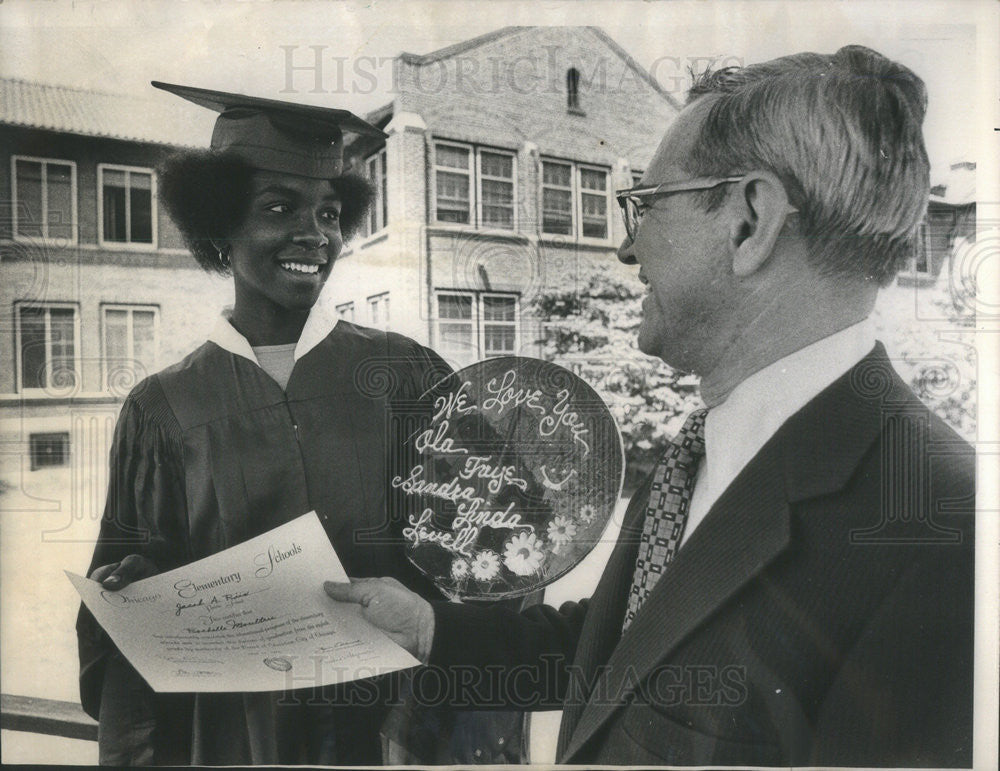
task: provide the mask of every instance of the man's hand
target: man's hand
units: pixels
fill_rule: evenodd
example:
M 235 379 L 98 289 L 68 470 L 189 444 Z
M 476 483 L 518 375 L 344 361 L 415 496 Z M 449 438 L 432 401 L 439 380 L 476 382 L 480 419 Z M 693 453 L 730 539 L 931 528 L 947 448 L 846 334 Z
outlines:
M 434 616 L 431 604 L 392 578 L 356 578 L 349 584 L 328 581 L 324 583 L 325 592 L 335 601 L 356 603 L 362 606 L 362 616 L 370 623 L 384 632 L 394 641 L 422 662 L 428 663 L 434 631 Z
M 159 570 L 155 563 L 147 558 L 137 554 L 130 554 L 119 562 L 101 566 L 95 569 L 89 577 L 93 580 L 101 583 L 104 588 L 110 590 L 120 590 L 131 583 L 157 574 Z

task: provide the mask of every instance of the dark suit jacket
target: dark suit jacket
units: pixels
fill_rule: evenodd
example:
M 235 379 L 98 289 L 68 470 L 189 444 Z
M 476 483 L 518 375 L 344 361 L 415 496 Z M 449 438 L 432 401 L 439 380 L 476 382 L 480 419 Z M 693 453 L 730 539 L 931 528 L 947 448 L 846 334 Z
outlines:
M 880 346 L 787 421 L 727 489 L 669 566 L 624 637 L 620 631 L 648 494 L 648 482 L 633 495 L 617 545 L 591 601 L 555 609 L 541 605 L 519 615 L 438 605 L 431 664 L 522 664 L 503 693 L 529 707 L 561 698 L 564 711 L 558 754 L 559 763 L 639 764 L 970 766 L 972 749 L 974 456 L 971 448 L 925 408 L 898 377 Z

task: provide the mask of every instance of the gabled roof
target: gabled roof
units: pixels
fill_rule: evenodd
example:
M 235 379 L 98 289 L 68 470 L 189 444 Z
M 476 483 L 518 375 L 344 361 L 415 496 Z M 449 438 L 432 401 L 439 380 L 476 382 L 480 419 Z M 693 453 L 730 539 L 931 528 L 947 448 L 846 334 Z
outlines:
M 454 44 L 423 55 L 408 53 L 401 53 L 399 58 L 405 63 L 416 66 L 428 65 L 533 28 L 529 26 L 507 26 L 465 41 Z M 677 109 L 682 109 L 682 105 L 667 91 L 630 55 L 609 35 L 602 29 L 596 26 L 579 27 L 579 29 L 586 29 L 595 35 L 618 56 L 645 82 L 656 92 Z
M 45 84 L 17 79 L 0 78 L 0 123 L 56 131 L 85 136 L 102 137 L 176 146 L 207 147 L 214 115 L 206 119 L 201 113 L 162 100 L 143 98 L 92 90 Z

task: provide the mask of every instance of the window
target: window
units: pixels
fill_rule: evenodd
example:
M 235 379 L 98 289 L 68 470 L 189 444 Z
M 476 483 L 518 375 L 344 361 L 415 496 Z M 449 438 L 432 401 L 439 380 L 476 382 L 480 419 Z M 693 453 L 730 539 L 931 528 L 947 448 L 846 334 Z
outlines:
M 335 306 L 336 312 L 339 318 L 353 323 L 355 319 L 355 307 L 354 302 L 347 302 Z
M 608 235 L 608 173 L 602 170 L 589 168 L 579 168 L 580 175 L 581 229 L 583 237 L 592 238 L 606 239 Z
M 369 297 L 367 301 L 369 306 L 371 322 L 372 326 L 386 328 L 390 321 L 389 298 L 389 293 L 385 292 L 380 294 Z
M 458 358 L 475 357 L 476 325 L 474 319 L 474 294 L 438 294 L 438 337 L 437 348 L 443 355 Z
M 133 383 L 156 370 L 158 334 L 158 308 L 151 306 L 119 306 L 107 305 L 103 307 L 104 383 L 106 389 L 111 390 L 117 380 L 127 373 L 124 383 Z
M 514 196 L 516 176 L 515 156 L 511 152 L 482 148 L 475 148 L 448 143 L 435 143 L 436 220 L 440 222 L 465 224 L 492 229 L 514 230 L 516 226 Z
M 386 151 L 384 147 L 366 160 L 365 165 L 368 177 L 375 190 L 375 196 L 366 221 L 365 236 L 371 235 L 381 230 L 388 225 L 387 186 Z
M 43 468 L 67 466 L 69 462 L 69 434 L 65 432 L 58 433 L 38 433 L 29 435 L 29 445 L 31 469 L 33 471 Z
M 436 347 L 444 355 L 455 360 L 470 362 L 480 359 L 514 354 L 517 350 L 519 317 L 517 296 L 491 293 L 457 292 L 448 292 L 437 293 L 438 322 Z
M 438 143 L 436 147 L 435 175 L 436 183 L 436 219 L 440 222 L 471 224 L 471 152 L 469 148 L 459 147 Z
M 47 240 L 65 239 L 68 243 L 77 243 L 77 227 L 76 166 L 72 162 L 12 155 L 13 198 L 12 220 L 14 237 Z
M 514 155 L 482 150 L 478 151 L 479 166 L 478 188 L 480 205 L 479 210 L 479 221 L 483 227 L 514 230 Z
M 98 174 L 99 200 L 101 228 L 101 245 L 129 244 L 154 245 L 156 228 L 154 215 L 155 179 L 150 169 L 104 164 L 98 164 Z
M 47 389 L 71 389 L 77 385 L 79 367 L 77 347 L 77 323 L 75 306 L 70 305 L 17 305 L 16 323 L 19 381 L 20 390 Z
M 543 233 L 566 235 L 573 235 L 573 209 L 572 164 L 543 161 Z
M 515 352 L 517 327 L 517 297 L 510 296 L 482 295 L 481 299 L 482 303 L 483 329 L 483 353 L 486 358 L 498 356 L 511 355 Z
M 544 234 L 561 235 L 605 241 L 609 236 L 609 172 L 605 169 L 579 165 L 568 162 L 544 160 L 542 164 L 542 230 Z
M 576 113 L 582 113 L 579 103 L 579 71 L 575 68 L 570 68 L 567 72 L 566 76 L 567 92 L 567 108 L 569 112 Z

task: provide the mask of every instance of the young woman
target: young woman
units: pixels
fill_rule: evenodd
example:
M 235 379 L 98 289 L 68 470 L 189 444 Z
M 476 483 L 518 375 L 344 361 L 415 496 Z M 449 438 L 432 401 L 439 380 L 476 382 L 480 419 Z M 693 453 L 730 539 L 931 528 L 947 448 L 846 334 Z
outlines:
M 379 131 L 346 112 L 154 83 L 220 113 L 210 151 L 186 152 L 168 161 L 160 174 L 160 194 L 196 260 L 208 271 L 232 275 L 236 294 L 231 315 L 220 320 L 206 342 L 177 364 L 142 381 L 125 400 L 114 436 L 108 499 L 90 575 L 109 589 L 209 556 L 315 509 L 349 575 L 392 575 L 428 597 L 436 592 L 408 561 L 393 526 L 386 483 L 401 452 L 395 433 L 403 401 L 409 405 L 450 370 L 434 353 L 404 337 L 335 320 L 316 302 L 346 239 L 358 228 L 371 194 L 364 179 L 342 175 L 341 130 Z M 84 608 L 78 622 L 83 707 L 100 722 L 100 761 L 109 764 L 380 764 L 379 731 L 385 709 L 370 685 L 290 693 L 153 694 Z

